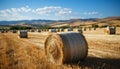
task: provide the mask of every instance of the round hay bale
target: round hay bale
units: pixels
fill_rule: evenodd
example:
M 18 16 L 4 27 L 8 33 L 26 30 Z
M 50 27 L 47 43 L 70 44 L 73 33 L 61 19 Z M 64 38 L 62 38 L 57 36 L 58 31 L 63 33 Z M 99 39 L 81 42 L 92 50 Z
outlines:
M 46 32 L 50 31 L 48 30 L 50 29 L 46 29 Z
M 35 29 L 31 29 L 31 32 L 35 32 Z
M 58 31 L 56 32 L 63 32 L 65 30 L 61 28 L 56 30 Z
M 89 26 L 89 31 L 91 31 L 91 28 Z
M 73 31 L 73 29 L 71 28 L 68 28 L 64 29 L 64 32 Z
M 60 32 L 60 29 L 57 29 L 57 32 Z
M 46 29 L 42 29 L 42 32 L 46 32 L 48 30 Z
M 65 29 L 60 29 L 60 32 L 63 32 L 64 30 Z
M 41 33 L 42 32 L 45 30 L 41 29 Z
M 84 31 L 86 31 L 86 28 L 84 28 Z
M 12 30 L 12 33 L 17 33 L 17 30 Z
M 56 30 L 58 31 L 56 32 L 63 32 L 65 30 L 61 28 Z
M 27 30 L 20 30 L 19 35 L 20 38 L 27 38 L 28 36 Z
M 60 33 L 56 33 L 49 35 L 45 42 L 45 50 L 46 56 L 49 61 L 53 63 L 60 64 L 68 62 L 74 62 L 85 59 L 86 55 L 87 57 L 88 49 L 88 45 L 86 40 L 84 36 L 81 34 L 77 32 L 64 32 Z
M 41 32 L 41 29 L 37 29 L 37 32 Z
M 1 33 L 5 33 L 5 31 L 3 30 L 0 31 Z
M 9 30 L 5 30 L 6 34 Z
M 56 32 L 60 31 L 58 30 L 60 29 L 56 29 Z
M 109 27 L 109 26 L 104 30 L 105 34 L 116 34 L 116 28 L 114 27 Z
M 27 32 L 30 32 L 30 29 L 27 29 Z
M 94 27 L 93 30 L 96 30 L 96 27 Z
M 56 29 L 49 29 L 49 32 L 57 32 Z
M 82 29 L 80 28 L 74 28 L 73 31 L 81 33 L 83 33 Z

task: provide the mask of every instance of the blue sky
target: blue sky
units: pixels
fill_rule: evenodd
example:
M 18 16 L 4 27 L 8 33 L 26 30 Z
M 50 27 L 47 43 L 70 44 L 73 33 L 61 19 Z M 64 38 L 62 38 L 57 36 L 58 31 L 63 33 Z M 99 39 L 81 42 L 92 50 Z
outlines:
M 0 0 L 0 21 L 5 20 L 24 20 L 41 19 L 58 20 L 72 19 L 81 18 L 102 18 L 112 16 L 120 16 L 120 0 Z

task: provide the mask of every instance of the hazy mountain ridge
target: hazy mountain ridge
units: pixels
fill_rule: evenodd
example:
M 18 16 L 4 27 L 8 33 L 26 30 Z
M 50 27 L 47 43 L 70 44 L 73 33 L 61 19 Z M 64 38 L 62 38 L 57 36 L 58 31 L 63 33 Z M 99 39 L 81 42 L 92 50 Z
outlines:
M 37 25 L 38 23 L 38 25 L 42 24 L 46 24 L 50 23 L 48 24 L 55 23 L 61 23 L 59 22 L 67 23 L 71 23 L 80 22 L 78 23 L 83 22 L 106 22 L 114 20 L 120 20 L 120 16 L 115 16 L 117 17 L 113 17 L 101 18 L 96 18 L 82 19 L 77 19 L 63 20 L 40 20 L 42 19 L 36 20 L 26 20 L 12 21 L 0 21 L 0 25 L 13 25 L 26 24 Z

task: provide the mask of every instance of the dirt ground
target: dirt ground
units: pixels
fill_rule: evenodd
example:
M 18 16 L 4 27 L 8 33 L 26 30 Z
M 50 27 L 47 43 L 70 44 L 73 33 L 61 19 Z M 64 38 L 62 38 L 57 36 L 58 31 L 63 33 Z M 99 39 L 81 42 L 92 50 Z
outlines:
M 96 34 L 96 31 L 93 32 L 95 33 L 89 33 L 92 31 L 87 32 L 86 30 L 84 33 L 84 35 L 88 43 L 89 47 L 88 51 L 88 55 L 86 59 L 83 61 L 78 62 L 74 63 L 71 63 L 60 65 L 53 64 L 47 61 L 46 56 L 45 58 L 44 45 L 45 39 L 46 39 L 49 33 L 44 32 L 42 33 L 32 32 L 34 33 L 29 33 L 28 38 L 19 38 L 17 33 L 14 34 L 10 32 L 8 33 L 0 33 L 0 69 L 73 69 L 71 68 L 76 69 L 119 69 L 120 67 L 120 36 L 118 31 L 117 30 L 117 35 L 112 35 Z

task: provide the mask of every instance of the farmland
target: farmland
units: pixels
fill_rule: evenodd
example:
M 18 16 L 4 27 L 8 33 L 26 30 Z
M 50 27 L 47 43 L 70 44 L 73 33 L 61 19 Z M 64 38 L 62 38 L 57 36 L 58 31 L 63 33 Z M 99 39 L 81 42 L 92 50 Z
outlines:
M 74 63 L 68 63 L 60 65 L 54 64 L 50 62 L 47 61 L 45 54 L 44 48 L 44 44 L 46 39 L 49 34 L 48 32 L 44 32 L 40 33 L 36 32 L 29 32 L 28 34 L 28 38 L 19 38 L 17 33 L 10 33 L 12 32 L 4 33 L 0 33 L 0 69 L 57 69 L 78 69 L 119 69 L 120 67 L 120 28 L 117 28 L 117 30 L 116 35 L 105 35 L 104 32 L 104 28 L 97 28 L 99 29 L 89 31 L 89 30 L 83 32 L 84 35 L 88 43 L 88 47 L 89 47 L 88 51 L 88 55 L 86 59 L 83 61 L 78 62 Z

